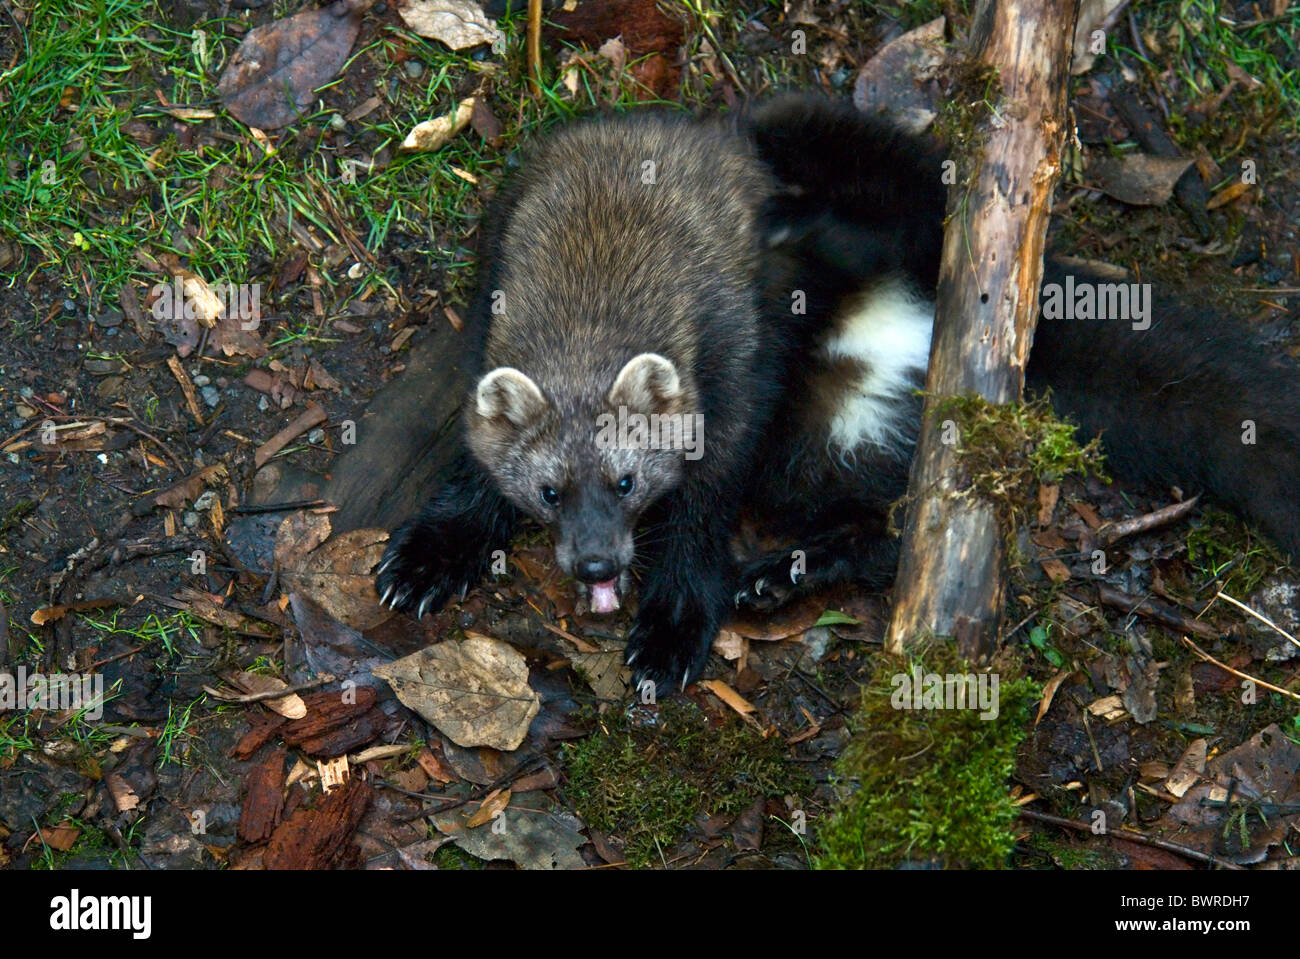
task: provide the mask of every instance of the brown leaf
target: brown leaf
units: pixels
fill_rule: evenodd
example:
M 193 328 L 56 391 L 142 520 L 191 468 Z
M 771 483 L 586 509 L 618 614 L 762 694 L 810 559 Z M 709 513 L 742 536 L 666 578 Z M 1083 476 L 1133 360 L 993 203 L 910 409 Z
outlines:
M 126 812 L 136 809 L 141 800 L 129 783 L 115 772 L 109 772 L 104 779 L 117 812 Z
M 1104 193 L 1130 205 L 1145 206 L 1159 206 L 1167 202 L 1172 195 L 1174 186 L 1192 162 L 1192 158 L 1162 157 L 1145 154 L 1127 154 L 1118 158 L 1106 156 L 1093 158 L 1088 168 L 1089 180 Z
M 1072 671 L 1061 671 L 1052 677 L 1045 685 L 1034 724 L 1037 725 L 1049 709 L 1056 693 L 1063 682 L 1072 675 Z
M 572 653 L 567 657 L 600 700 L 617 701 L 623 698 L 630 686 L 631 671 L 624 663 L 624 650 L 620 648 L 587 653 L 583 652 Z
M 455 51 L 493 42 L 502 35 L 495 22 L 485 15 L 480 5 L 469 0 L 408 0 L 398 6 L 398 13 L 411 29 L 419 35 L 439 40 Z
M 487 795 L 478 808 L 465 823 L 466 828 L 475 828 L 493 820 L 498 813 L 503 811 L 508 807 L 512 794 L 510 789 L 497 789 Z
M 490 144 L 494 146 L 499 145 L 503 131 L 502 123 L 496 118 L 489 105 L 486 97 L 474 97 L 470 126 Z
M 225 673 L 224 678 L 247 695 L 289 689 L 288 684 L 276 677 L 244 671 Z M 306 716 L 307 708 L 301 696 L 293 692 L 281 697 L 261 700 L 263 706 L 288 719 L 298 719 Z
M 866 113 L 887 114 L 893 122 L 916 134 L 924 131 L 935 118 L 937 86 L 932 82 L 947 58 L 944 39 L 945 18 L 939 17 L 885 44 L 862 68 L 856 80 L 853 93 L 853 104 Z
M 1051 523 L 1053 512 L 1059 498 L 1060 489 L 1058 484 L 1041 484 L 1038 493 L 1039 510 L 1037 518 L 1039 526 L 1046 526 Z
M 436 756 L 430 750 L 426 748 L 416 757 L 416 761 L 430 779 L 442 783 L 448 783 L 456 781 L 458 777 Z
M 380 603 L 374 588 L 373 568 L 379 563 L 388 537 L 386 529 L 366 528 L 335 535 L 309 553 L 281 565 L 281 580 L 286 592 L 302 592 L 323 608 L 333 619 L 356 630 L 367 630 L 391 618 L 395 614 Z
M 398 149 L 404 151 L 433 151 L 441 148 L 469 124 L 473 114 L 474 97 L 469 97 L 459 103 L 454 109 L 444 116 L 417 124 L 406 137 Z
M 42 837 L 46 845 L 55 850 L 65 852 L 72 849 L 81 834 L 81 830 L 69 824 L 61 824 L 42 831 Z
M 528 684 L 528 667 L 522 656 L 510 646 L 494 638 L 470 632 L 464 642 L 445 641 L 394 662 L 373 669 L 373 674 L 387 681 L 403 704 L 414 710 L 455 743 L 464 747 L 485 746 L 508 751 L 517 749 L 527 735 L 529 725 L 540 710 L 540 699 Z
M 1039 561 L 1042 567 L 1050 579 L 1056 583 L 1063 583 L 1070 579 L 1070 570 L 1064 563 L 1056 559 L 1044 559 Z
M 742 717 L 748 719 L 756 711 L 755 707 L 726 683 L 718 680 L 703 680 L 699 684 L 709 690 Z
M 254 28 L 246 36 L 221 77 L 218 88 L 227 110 L 244 124 L 266 130 L 280 128 L 296 120 L 317 98 L 316 89 L 332 79 L 344 64 L 360 30 L 361 14 L 351 9 L 345 0 L 340 0 L 328 8 L 305 10 L 291 17 Z
M 1191 742 L 1170 773 L 1165 783 L 1165 789 L 1171 794 L 1180 798 L 1202 778 L 1206 768 L 1208 746 L 1206 738 L 1199 738 Z
M 197 498 L 206 484 L 215 482 L 226 475 L 226 468 L 224 464 L 219 463 L 202 469 L 154 496 L 154 503 L 159 506 L 175 509 L 180 509 Z
M 1214 195 L 1206 204 L 1206 210 L 1213 210 L 1234 202 L 1253 190 L 1254 184 L 1238 181 L 1227 186 Z

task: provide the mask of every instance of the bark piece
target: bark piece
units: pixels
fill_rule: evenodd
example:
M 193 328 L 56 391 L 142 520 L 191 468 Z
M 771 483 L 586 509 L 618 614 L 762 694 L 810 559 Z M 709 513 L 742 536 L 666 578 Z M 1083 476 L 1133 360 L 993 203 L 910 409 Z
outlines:
M 249 771 L 244 780 L 244 798 L 238 828 L 238 836 L 246 842 L 260 842 L 269 838 L 280 820 L 284 796 L 286 750 L 280 747 L 267 756 L 263 762 Z
M 369 805 L 372 794 L 370 786 L 357 774 L 345 785 L 335 788 L 312 808 L 300 808 L 274 830 L 263 858 L 266 868 L 300 870 L 360 868 L 362 861 L 361 852 L 352 840 L 357 828 Z
M 328 758 L 340 755 L 373 741 L 381 734 L 386 724 L 386 716 L 375 705 L 377 697 L 374 688 L 360 686 L 354 688 L 355 702 L 345 702 L 343 693 L 338 691 L 325 691 L 304 696 L 308 711 L 306 717 L 285 724 L 281 733 L 286 744 L 300 748 L 309 755 Z

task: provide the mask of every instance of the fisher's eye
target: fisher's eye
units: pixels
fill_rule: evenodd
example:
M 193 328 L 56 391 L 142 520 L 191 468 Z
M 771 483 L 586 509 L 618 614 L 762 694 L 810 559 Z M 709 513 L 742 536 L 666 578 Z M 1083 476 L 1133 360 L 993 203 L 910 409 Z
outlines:
M 616 485 L 616 491 L 620 497 L 625 497 L 631 493 L 635 486 L 635 481 L 633 476 L 629 474 L 621 478 Z
M 555 507 L 559 505 L 560 501 L 560 494 L 554 487 L 546 486 L 540 489 L 540 497 L 545 504 L 551 507 Z

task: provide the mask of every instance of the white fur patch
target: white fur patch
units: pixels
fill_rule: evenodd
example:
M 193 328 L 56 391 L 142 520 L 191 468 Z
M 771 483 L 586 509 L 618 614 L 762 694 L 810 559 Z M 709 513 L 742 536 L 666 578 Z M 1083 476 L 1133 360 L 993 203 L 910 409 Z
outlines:
M 854 305 L 852 313 L 839 319 L 838 330 L 822 347 L 829 358 L 852 357 L 868 368 L 831 420 L 830 443 L 846 456 L 865 443 L 898 453 L 906 452 L 915 440 L 916 424 L 906 422 L 907 406 L 899 402 L 914 386 L 916 372 L 924 373 L 928 365 L 935 304 L 913 293 L 903 282 L 892 282 L 874 288 Z

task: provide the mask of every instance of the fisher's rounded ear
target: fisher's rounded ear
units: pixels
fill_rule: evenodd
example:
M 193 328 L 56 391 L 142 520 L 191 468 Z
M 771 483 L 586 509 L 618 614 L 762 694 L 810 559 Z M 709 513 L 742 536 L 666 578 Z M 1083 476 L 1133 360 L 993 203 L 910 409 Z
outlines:
M 652 353 L 643 353 L 628 361 L 617 376 L 609 394 L 609 404 L 614 407 L 625 407 L 636 412 L 651 413 L 672 412 L 683 397 L 684 391 L 675 365 L 665 357 Z
M 540 389 L 532 379 L 514 367 L 501 367 L 491 371 L 481 378 L 475 391 L 475 411 L 481 417 L 494 420 L 504 418 L 517 427 L 522 429 L 536 422 L 546 411 L 548 403 Z

